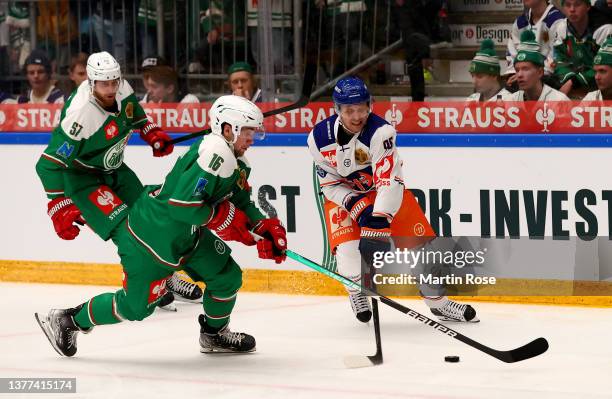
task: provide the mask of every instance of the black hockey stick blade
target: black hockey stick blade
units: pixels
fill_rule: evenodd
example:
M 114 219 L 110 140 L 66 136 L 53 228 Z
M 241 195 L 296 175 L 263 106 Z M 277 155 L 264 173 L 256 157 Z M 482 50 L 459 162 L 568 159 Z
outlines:
M 544 338 L 540 337 L 519 348 L 514 349 L 509 351 L 497 351 L 499 356 L 494 356 L 507 363 L 512 363 L 517 362 L 535 357 L 540 355 L 547 351 L 549 347 L 548 341 Z
M 295 102 L 286 106 L 277 108 L 263 113 L 264 118 L 306 106 L 308 104 L 312 91 L 316 77 L 316 64 L 310 63 L 306 65 L 300 98 Z
M 372 298 L 373 315 L 373 319 L 375 334 L 376 348 L 376 352 L 374 355 L 366 356 L 361 356 L 357 355 L 347 356 L 343 359 L 344 363 L 347 368 L 357 368 L 368 367 L 383 364 L 383 358 L 381 341 L 380 326 L 378 306 L 378 301 L 374 298 Z
M 472 339 L 442 324 L 396 302 L 384 296 L 379 296 L 379 300 L 389 306 L 404 313 L 413 318 L 443 333 L 496 358 L 501 361 L 508 363 L 512 363 L 528 359 L 542 354 L 548 350 L 548 343 L 546 339 L 541 337 L 534 340 L 523 346 L 507 351 L 502 351 L 491 348 Z M 370 294 L 367 289 L 363 289 L 366 293 Z
M 418 312 L 362 286 L 339 274 L 322 266 L 315 262 L 301 255 L 290 250 L 286 250 L 286 255 L 292 259 L 342 283 L 346 286 L 352 288 L 359 289 L 364 293 L 374 297 L 378 297 L 379 301 L 444 334 L 458 340 L 499 360 L 508 363 L 512 363 L 532 358 L 546 352 L 549 346 L 547 340 L 543 338 L 539 338 L 521 347 L 508 351 L 501 351 L 491 348 L 476 341 L 434 320 L 429 318 Z

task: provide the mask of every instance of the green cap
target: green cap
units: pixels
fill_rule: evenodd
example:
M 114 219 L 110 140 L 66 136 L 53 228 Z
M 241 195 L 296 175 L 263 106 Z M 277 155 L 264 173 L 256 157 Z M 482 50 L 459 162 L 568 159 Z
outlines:
M 481 73 L 496 76 L 500 76 L 500 64 L 495 49 L 495 43 L 490 39 L 485 39 L 481 44 L 479 51 L 477 51 L 470 65 L 469 72 L 472 73 Z
M 229 76 L 230 75 L 236 72 L 243 71 L 250 72 L 248 73 L 253 73 L 253 69 L 252 68 L 247 62 L 241 61 L 240 62 L 236 62 L 229 67 L 227 72 Z
M 520 44 L 517 46 L 518 52 L 514 60 L 514 65 L 518 62 L 530 62 L 538 66 L 544 66 L 544 57 L 540 51 L 540 44 L 536 41 L 534 32 L 530 30 L 526 30 L 521 33 L 520 40 Z
M 602 45 L 594 58 L 594 65 L 605 65 L 612 66 L 612 37 L 609 37 Z

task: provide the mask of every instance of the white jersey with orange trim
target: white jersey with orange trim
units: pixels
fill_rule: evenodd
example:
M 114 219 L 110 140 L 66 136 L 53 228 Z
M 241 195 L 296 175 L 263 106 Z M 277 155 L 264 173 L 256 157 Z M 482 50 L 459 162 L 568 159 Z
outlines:
M 377 114 L 370 113 L 365 126 L 361 132 L 352 136 L 348 143 L 342 146 L 338 142 L 338 131 L 343 128 L 340 123 L 338 115 L 334 115 L 318 123 L 310 133 L 308 139 L 308 146 L 314 160 L 322 191 L 327 199 L 341 206 L 345 206 L 347 200 L 356 195 L 374 190 L 377 192 L 373 214 L 379 216 L 386 216 L 390 221 L 401 207 L 404 187 L 401 160 L 396 147 L 396 129 Z

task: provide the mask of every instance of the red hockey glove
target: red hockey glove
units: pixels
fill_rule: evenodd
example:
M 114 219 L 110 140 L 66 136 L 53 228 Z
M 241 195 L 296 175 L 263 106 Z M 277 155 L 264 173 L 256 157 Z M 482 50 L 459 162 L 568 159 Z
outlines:
M 237 241 L 249 246 L 255 245 L 255 241 L 247 227 L 249 220 L 245 213 L 241 210 L 235 207 L 234 204 L 226 200 L 219 204 L 214 210 L 212 217 L 205 225 L 208 228 L 215 231 L 219 237 L 225 241 Z
M 71 199 L 64 197 L 59 197 L 52 200 L 48 203 L 48 214 L 52 220 L 56 232 L 59 237 L 65 240 L 72 240 L 78 236 L 80 230 L 74 223 L 78 221 L 84 224 L 84 220 L 82 219 L 80 210 L 75 206 Z
M 170 143 L 171 139 L 169 135 L 162 130 L 159 126 L 151 122 L 147 121 L 141 129 L 140 136 L 143 140 L 153 148 L 153 157 L 160 157 L 168 155 L 172 153 L 174 148 L 174 144 Z
M 277 218 L 270 218 L 268 219 L 264 219 L 257 223 L 253 231 L 256 234 L 264 238 L 257 242 L 258 256 L 263 259 L 274 259 L 278 265 L 286 259 L 285 251 L 287 248 L 286 230 L 285 229 Z

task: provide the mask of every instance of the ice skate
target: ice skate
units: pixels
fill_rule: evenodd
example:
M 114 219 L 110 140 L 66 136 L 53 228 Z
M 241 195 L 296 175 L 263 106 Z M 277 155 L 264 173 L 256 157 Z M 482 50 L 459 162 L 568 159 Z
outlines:
M 353 311 L 357 319 L 361 322 L 365 323 L 369 322 L 372 316 L 372 311 L 369 300 L 364 294 L 360 293 L 354 294 L 349 294 L 349 300 Z
M 243 353 L 254 352 L 256 349 L 256 343 L 254 337 L 248 334 L 229 331 L 229 324 L 220 329 L 213 328 L 207 325 L 204 315 L 199 315 L 199 322 L 201 326 L 199 341 L 201 353 Z
M 450 300 L 448 300 L 445 305 L 439 308 L 430 308 L 431 312 L 441 321 L 464 322 L 468 322 L 472 323 L 479 322 L 475 309 L 471 306 L 467 304 L 463 304 Z
M 35 318 L 51 344 L 56 351 L 61 355 L 71 357 L 77 352 L 77 335 L 79 332 L 88 333 L 94 328 L 83 329 L 77 326 L 74 320 L 74 316 L 80 309 L 80 307 L 68 309 L 53 309 L 45 316 L 35 312 Z
M 176 312 L 177 310 L 176 306 L 174 303 L 175 297 L 173 293 L 168 291 L 162 297 L 158 303 L 157 306 L 161 309 L 168 311 Z
M 183 279 L 178 273 L 173 273 L 171 277 L 167 280 L 166 287 L 174 296 L 175 300 L 183 302 L 202 303 L 203 292 L 201 288 L 196 284 Z

